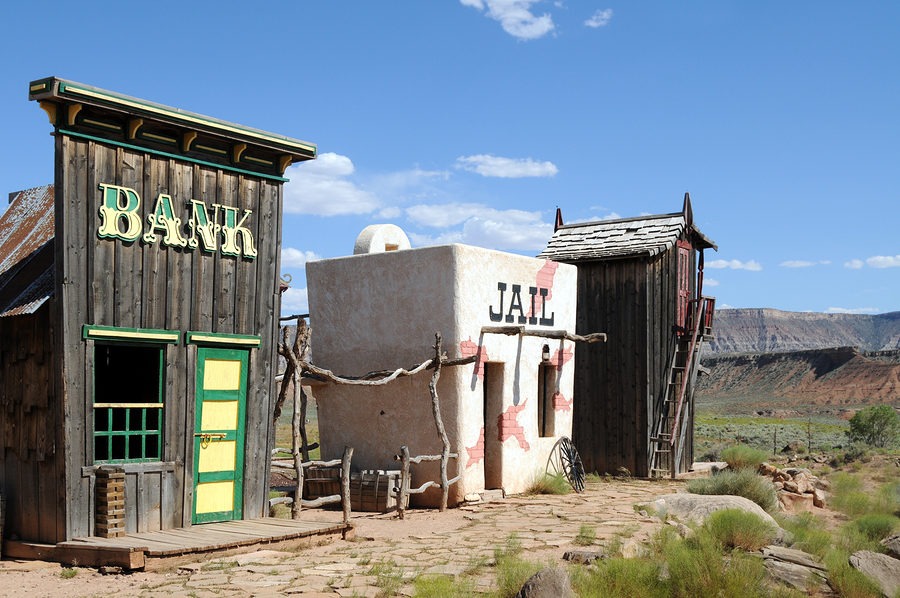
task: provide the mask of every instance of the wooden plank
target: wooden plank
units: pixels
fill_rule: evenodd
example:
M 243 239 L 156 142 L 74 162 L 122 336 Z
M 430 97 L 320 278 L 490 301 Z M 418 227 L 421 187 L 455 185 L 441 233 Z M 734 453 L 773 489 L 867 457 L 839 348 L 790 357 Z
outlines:
M 192 310 L 190 330 L 213 331 L 213 313 L 215 265 L 217 254 L 212 254 L 202 249 L 202 245 L 193 252 Z M 216 170 L 196 165 L 194 165 L 193 176 L 194 198 L 204 202 L 210 208 L 216 201 Z
M 132 534 L 138 532 L 138 515 L 142 507 L 140 495 L 138 489 L 137 478 L 138 474 L 131 474 L 126 476 L 126 510 L 125 525 L 127 533 Z
M 235 331 L 234 327 L 235 305 L 235 263 L 238 258 L 224 255 L 219 252 L 215 257 L 214 314 L 213 332 L 233 334 Z M 219 171 L 217 179 L 217 203 L 231 207 L 235 206 L 238 202 L 238 179 L 237 175 Z
M 4 557 L 33 560 L 47 560 L 70 565 L 97 567 L 106 565 L 122 567 L 126 569 L 139 569 L 145 566 L 144 554 L 141 550 L 126 548 L 111 548 L 92 546 L 79 546 L 68 543 L 61 545 L 40 544 L 15 541 L 5 541 L 4 546 Z
M 169 252 L 175 250 L 164 244 L 162 230 L 154 230 L 158 240 L 152 244 L 143 244 L 141 276 L 143 280 L 141 298 L 141 327 L 158 329 L 166 327 L 167 300 L 169 283 L 167 265 Z M 147 222 L 146 215 L 153 214 L 157 197 L 161 194 L 171 195 L 169 180 L 169 159 L 148 156 L 144 162 L 143 200 L 146 213 L 143 222 Z
M 258 266 L 258 259 L 252 259 L 245 257 L 235 259 L 236 272 L 235 277 L 235 316 L 234 331 L 238 334 L 256 335 L 255 323 L 257 287 L 256 283 Z M 261 235 L 267 236 L 270 231 L 260 231 L 259 224 L 260 181 L 253 177 L 241 176 L 239 180 L 238 206 L 240 215 L 245 210 L 252 210 L 248 227 L 258 245 Z
M 88 400 L 85 387 L 86 346 L 81 337 L 81 326 L 87 310 L 88 282 L 86 240 L 85 231 L 93 230 L 92 211 L 83 209 L 85 198 L 93 196 L 88 188 L 87 166 L 89 155 L 88 142 L 78 141 L 60 134 L 57 138 L 57 163 L 59 167 L 55 192 L 61 193 L 56 202 L 56 242 L 57 275 L 56 292 L 58 315 L 63 326 L 58 335 L 61 379 L 58 384 L 66 428 L 64 432 L 66 489 L 60 507 L 66 509 L 66 538 L 90 533 L 90 480 L 81 477 L 80 470 L 85 458 L 90 431 L 86 424 L 86 404 Z

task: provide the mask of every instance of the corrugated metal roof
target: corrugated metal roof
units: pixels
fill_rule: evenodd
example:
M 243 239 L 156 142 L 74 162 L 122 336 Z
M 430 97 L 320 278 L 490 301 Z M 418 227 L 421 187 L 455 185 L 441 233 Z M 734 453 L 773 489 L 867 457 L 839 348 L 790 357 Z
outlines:
M 546 248 L 539 256 L 558 261 L 599 260 L 638 256 L 653 256 L 671 249 L 685 229 L 685 216 L 681 213 L 670 214 L 572 224 L 559 227 L 550 239 Z
M 0 296 L 8 298 L 0 303 L 0 317 L 34 312 L 53 293 L 53 267 L 39 269 L 37 274 L 17 276 L 25 267 L 54 236 L 54 223 L 55 213 L 53 185 L 46 185 L 11 194 L 10 205 L 0 217 Z
M 0 312 L 0 317 L 7 317 L 34 313 L 42 304 L 48 300 L 53 293 L 54 287 L 54 267 L 48 268 L 35 279 L 18 295 L 11 300 L 3 307 L 4 311 Z
M 54 237 L 54 198 L 53 185 L 46 185 L 11 194 L 10 205 L 0 217 L 0 276 L 22 262 L 26 258 Z

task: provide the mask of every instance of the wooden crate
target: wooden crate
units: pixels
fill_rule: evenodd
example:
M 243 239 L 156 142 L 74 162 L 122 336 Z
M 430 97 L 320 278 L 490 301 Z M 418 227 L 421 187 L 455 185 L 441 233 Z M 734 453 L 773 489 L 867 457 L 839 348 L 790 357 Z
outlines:
M 309 500 L 313 500 L 320 497 L 337 495 L 341 495 L 341 472 L 339 467 L 309 467 L 304 472 L 304 481 L 303 498 Z
M 351 473 L 350 487 L 351 507 L 352 511 L 373 512 L 385 512 L 396 509 L 398 505 L 398 497 L 393 494 L 393 489 L 400 486 L 400 470 L 365 470 L 358 473 Z M 408 506 L 408 496 L 404 507 Z

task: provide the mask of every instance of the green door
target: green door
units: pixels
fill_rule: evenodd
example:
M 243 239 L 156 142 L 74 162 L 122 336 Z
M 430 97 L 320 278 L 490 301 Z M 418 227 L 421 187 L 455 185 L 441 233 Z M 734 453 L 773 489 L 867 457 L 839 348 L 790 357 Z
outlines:
M 193 523 L 204 523 L 242 518 L 242 493 L 245 414 L 247 387 L 248 352 L 244 350 L 198 347 L 194 440 L 194 476 Z

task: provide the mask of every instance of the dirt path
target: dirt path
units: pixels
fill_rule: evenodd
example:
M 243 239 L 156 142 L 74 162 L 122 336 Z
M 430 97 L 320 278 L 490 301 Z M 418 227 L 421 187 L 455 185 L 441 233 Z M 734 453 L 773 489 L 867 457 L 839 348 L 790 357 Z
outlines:
M 512 535 L 524 549 L 524 557 L 537 562 L 558 563 L 567 549 L 596 549 L 620 542 L 626 552 L 648 538 L 661 523 L 656 519 L 641 517 L 632 506 L 683 488 L 682 482 L 620 480 L 591 482 L 582 495 L 512 497 L 497 502 L 453 509 L 444 513 L 428 510 L 411 510 L 402 522 L 391 515 L 355 514 L 356 540 L 335 542 L 293 552 L 264 551 L 194 563 L 171 571 L 102 575 L 93 569 L 79 568 L 66 572 L 56 563 L 0 561 L 0 596 L 67 596 L 169 596 L 173 595 L 210 596 L 375 596 L 388 584 L 400 594 L 411 594 L 410 580 L 421 574 L 459 575 L 472 572 L 478 590 L 489 591 L 494 584 L 491 565 L 495 548 L 502 548 Z M 597 532 L 594 548 L 576 545 L 574 541 L 584 526 Z M 340 513 L 311 509 L 303 517 L 336 521 Z

